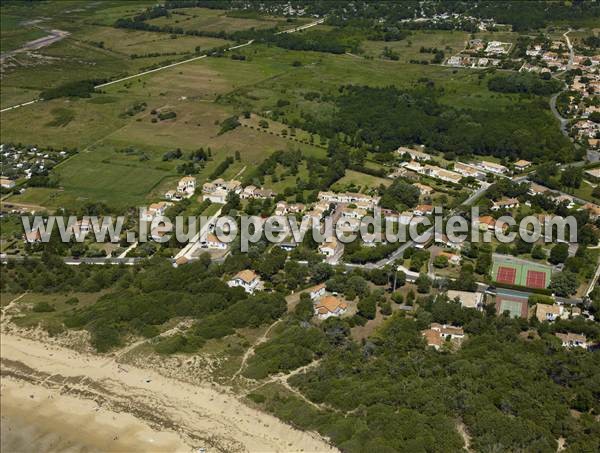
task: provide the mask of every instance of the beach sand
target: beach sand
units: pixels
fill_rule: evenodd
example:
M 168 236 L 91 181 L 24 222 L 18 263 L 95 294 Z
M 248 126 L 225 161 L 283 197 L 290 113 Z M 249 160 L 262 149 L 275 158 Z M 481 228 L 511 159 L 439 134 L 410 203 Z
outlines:
M 317 434 L 296 430 L 270 415 L 247 406 L 235 395 L 226 389 L 212 385 L 196 386 L 163 376 L 154 371 L 116 363 L 112 357 L 81 353 L 53 344 L 46 344 L 5 332 L 0 336 L 1 350 L 2 451 L 154 451 L 195 451 L 203 447 L 206 451 L 239 452 L 244 451 L 267 452 L 323 452 L 336 450 Z M 25 450 L 18 450 L 27 437 L 31 441 Z

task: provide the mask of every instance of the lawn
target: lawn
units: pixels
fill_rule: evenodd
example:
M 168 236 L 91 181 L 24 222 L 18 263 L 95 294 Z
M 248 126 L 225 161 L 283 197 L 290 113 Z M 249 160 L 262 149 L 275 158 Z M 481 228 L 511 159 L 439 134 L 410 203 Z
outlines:
M 332 190 L 337 191 L 343 191 L 362 192 L 381 186 L 379 185 L 389 186 L 392 182 L 392 180 L 386 178 L 382 178 L 351 170 L 346 170 L 345 175 L 332 186 Z

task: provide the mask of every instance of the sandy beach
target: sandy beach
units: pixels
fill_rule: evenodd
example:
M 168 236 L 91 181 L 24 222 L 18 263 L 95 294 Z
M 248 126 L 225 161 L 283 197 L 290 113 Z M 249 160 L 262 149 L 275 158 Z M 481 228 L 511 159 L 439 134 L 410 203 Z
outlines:
M 116 363 L 111 357 L 80 353 L 54 344 L 46 344 L 9 333 L 1 333 L 1 386 L 3 451 L 21 451 L 16 446 L 25 438 L 31 439 L 30 451 L 196 451 L 201 447 L 207 451 L 240 452 L 244 451 L 267 452 L 314 452 L 337 451 L 317 435 L 294 429 L 274 417 L 247 406 L 234 394 L 216 386 L 196 386 L 163 376 L 153 371 Z M 31 432 L 23 432 L 25 426 Z

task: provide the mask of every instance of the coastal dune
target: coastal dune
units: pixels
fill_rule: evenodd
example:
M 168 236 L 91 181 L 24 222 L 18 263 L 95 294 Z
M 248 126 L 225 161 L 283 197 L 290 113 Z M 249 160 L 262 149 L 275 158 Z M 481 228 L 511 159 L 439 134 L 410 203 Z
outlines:
M 272 416 L 247 406 L 233 394 L 220 387 L 196 386 L 163 376 L 153 371 L 116 363 L 111 357 L 80 353 L 54 344 L 46 344 L 4 332 L 1 337 L 2 411 L 3 451 L 20 451 L 8 442 L 19 442 L 23 429 L 32 429 L 31 433 L 26 433 L 33 443 L 42 442 L 34 449 L 41 451 L 195 451 L 203 447 L 206 451 L 241 452 L 245 451 L 268 452 L 323 452 L 336 450 L 316 434 L 296 430 Z

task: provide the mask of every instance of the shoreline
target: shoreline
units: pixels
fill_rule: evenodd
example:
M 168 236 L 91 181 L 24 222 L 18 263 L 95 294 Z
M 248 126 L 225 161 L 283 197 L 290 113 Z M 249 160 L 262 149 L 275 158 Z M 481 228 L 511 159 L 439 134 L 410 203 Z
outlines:
M 261 452 L 290 451 L 320 452 L 338 451 L 316 434 L 295 429 L 273 416 L 245 405 L 236 395 L 224 388 L 193 385 L 161 375 L 154 371 L 116 363 L 112 357 L 81 353 L 53 344 L 43 343 L 2 331 L 0 338 L 1 348 L 1 397 L 4 429 L 4 416 L 10 413 L 17 419 L 31 418 L 44 429 L 48 426 L 57 426 L 51 441 L 85 446 L 86 438 L 93 442 L 86 451 L 95 451 L 94 443 L 99 442 L 102 451 L 135 451 L 135 444 L 144 451 L 193 451 L 203 447 L 208 451 L 238 452 L 251 451 Z M 88 423 L 95 434 L 91 439 L 80 426 L 81 422 Z

